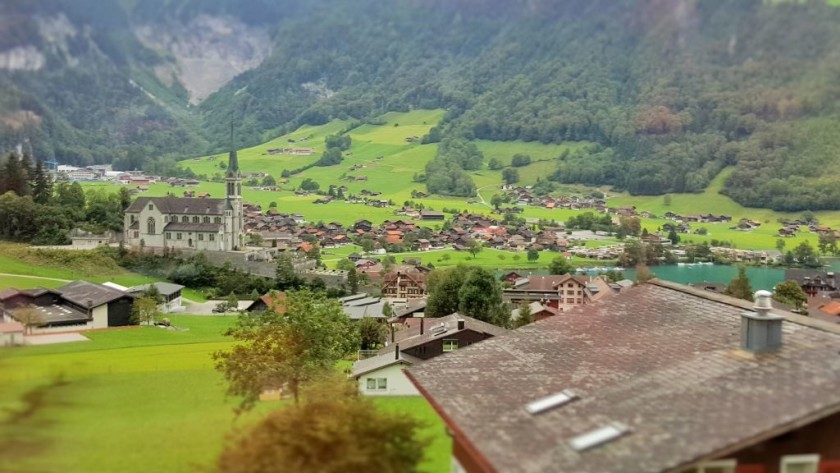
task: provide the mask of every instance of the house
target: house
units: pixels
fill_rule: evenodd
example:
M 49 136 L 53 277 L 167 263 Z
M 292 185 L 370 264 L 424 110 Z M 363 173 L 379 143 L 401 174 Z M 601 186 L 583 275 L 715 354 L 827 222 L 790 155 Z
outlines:
M 285 304 L 286 296 L 285 292 L 271 291 L 263 295 L 248 306 L 245 310 L 249 313 L 262 312 L 270 309 L 278 313 L 282 313 L 285 312 Z
M 360 392 L 365 395 L 380 396 L 386 395 L 393 396 L 418 396 L 419 392 L 403 373 L 403 368 L 411 366 L 423 360 L 417 358 L 398 351 L 391 353 L 357 361 L 353 366 L 352 375 L 358 382 Z
M 504 282 L 511 284 L 520 279 L 524 276 L 518 272 L 514 271 L 510 272 L 505 274 L 501 276 L 501 281 Z
M 800 269 L 785 269 L 785 280 L 793 280 L 800 284 L 803 290 L 808 296 L 813 297 L 819 294 L 839 290 L 838 281 L 835 277 L 835 273 L 816 270 Z
M 528 309 L 535 322 L 558 314 L 559 310 L 550 306 L 537 302 L 528 303 Z M 511 321 L 517 321 L 520 317 L 521 311 L 521 307 L 517 307 L 511 311 Z
M 840 326 L 785 312 L 770 313 L 770 292 L 758 291 L 756 304 L 671 283 L 654 281 L 630 289 L 625 295 L 580 308 L 484 342 L 477 349 L 449 354 L 409 368 L 405 373 L 438 413 L 453 436 L 453 471 L 522 473 L 553 472 L 599 473 L 608 472 L 688 472 L 789 473 L 795 471 L 830 472 L 840 465 L 840 357 L 836 354 L 840 341 Z
M 363 318 L 371 318 L 383 320 L 386 318 L 383 312 L 386 301 L 377 297 L 371 297 L 364 293 L 349 296 L 339 299 L 342 304 L 343 309 L 346 315 L 352 320 L 360 320 Z
M 34 331 L 41 332 L 58 329 L 74 331 L 131 325 L 131 312 L 134 296 L 118 289 L 81 280 L 77 280 L 55 289 L 36 288 L 23 290 L 10 289 L 0 292 L 0 315 L 5 322 L 22 321 L 22 310 L 32 308 L 37 312 L 38 322 Z
M 70 232 L 69 236 L 72 246 L 78 248 L 94 248 L 103 245 L 108 245 L 116 240 L 113 232 L 107 231 L 99 234 L 85 231 L 77 228 Z
M 567 275 L 533 275 L 516 280 L 511 288 L 503 289 L 503 296 L 504 300 L 516 305 L 523 303 L 538 302 L 562 312 L 577 306 L 589 304 L 614 294 L 608 282 L 602 277 Z
M 436 318 L 421 318 L 419 325 L 415 324 L 409 328 L 395 332 L 393 342 L 381 350 L 379 355 L 388 353 L 392 354 L 397 350 L 424 360 L 436 357 L 446 352 L 457 350 L 489 338 L 507 333 L 507 330 L 496 326 L 458 313 L 454 313 L 444 317 Z
M 390 273 L 384 275 L 382 286 L 382 295 L 389 298 L 410 299 L 426 297 L 427 293 L 426 290 L 425 273 L 418 271 L 412 271 L 406 272 L 398 271 Z
M 0 319 L 0 347 L 16 346 L 24 344 L 24 326 L 17 322 L 3 322 Z
M 156 288 L 163 300 L 159 306 L 159 310 L 164 313 L 178 312 L 182 310 L 182 290 L 186 287 L 181 285 L 167 282 L 155 282 L 155 283 L 140 285 L 127 288 L 125 292 L 138 297 L 149 291 L 152 286 Z

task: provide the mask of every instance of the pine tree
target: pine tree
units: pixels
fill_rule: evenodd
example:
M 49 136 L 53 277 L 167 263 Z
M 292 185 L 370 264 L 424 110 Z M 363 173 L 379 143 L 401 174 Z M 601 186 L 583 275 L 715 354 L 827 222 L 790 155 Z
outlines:
M 753 291 L 749 279 L 746 274 L 745 267 L 743 266 L 739 266 L 738 275 L 731 280 L 724 293 L 733 297 L 749 301 L 753 301 Z
M 52 181 L 50 176 L 44 169 L 42 161 L 38 160 L 35 165 L 30 183 L 30 187 L 32 191 L 33 200 L 37 203 L 42 204 L 48 204 L 52 196 Z

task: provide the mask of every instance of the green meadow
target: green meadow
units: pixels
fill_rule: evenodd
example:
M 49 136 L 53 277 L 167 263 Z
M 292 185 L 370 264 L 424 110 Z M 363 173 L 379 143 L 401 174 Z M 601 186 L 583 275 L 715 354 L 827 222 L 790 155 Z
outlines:
M 261 402 L 253 412 L 237 418 L 232 410 L 237 400 L 226 397 L 224 379 L 214 370 L 211 353 L 231 345 L 221 333 L 235 321 L 233 317 L 208 317 L 175 315 L 170 317 L 179 330 L 145 327 L 87 333 L 91 341 L 48 346 L 13 348 L 0 350 L 0 446 L 1 470 L 18 473 L 43 472 L 87 473 L 96 471 L 129 473 L 203 471 L 210 466 L 224 445 L 226 436 L 253 423 L 270 410 L 284 408 L 285 402 Z M 422 469 L 430 473 L 447 471 L 450 445 L 441 422 L 422 397 L 381 399 L 376 401 L 383 408 L 417 416 L 427 424 L 421 435 L 432 439 Z
M 444 110 L 416 110 L 412 112 L 383 114 L 384 125 L 362 125 L 348 132 L 352 139 L 352 145 L 342 162 L 335 166 L 311 168 L 279 185 L 281 190 L 274 192 L 245 187 L 243 193 L 246 201 L 260 204 L 266 209 L 273 201 L 282 212 L 303 214 L 309 221 L 336 221 L 346 225 L 363 218 L 376 222 L 396 218 L 394 210 L 408 200 L 420 202 L 427 208 L 438 210 L 446 208 L 489 214 L 493 210 L 479 198 L 470 199 L 436 196 L 420 199 L 411 199 L 411 191 L 425 192 L 425 184 L 413 182 L 414 175 L 421 172 L 436 153 L 437 144 L 423 145 L 405 138 L 421 137 L 444 117 Z M 607 193 L 609 206 L 635 206 L 639 211 L 648 210 L 659 217 L 669 210 L 679 214 L 711 213 L 732 215 L 735 223 L 693 225 L 708 229 L 708 236 L 685 235 L 690 241 L 726 240 L 743 249 L 775 249 L 779 219 L 798 216 L 765 209 L 745 208 L 719 192 L 731 171 L 730 167 L 721 173 L 702 194 L 671 194 L 671 204 L 666 206 L 664 196 L 631 196 L 625 193 L 613 193 L 607 188 L 597 189 Z M 315 162 L 324 150 L 324 138 L 348 127 L 347 121 L 336 121 L 320 126 L 309 126 L 257 146 L 237 151 L 242 172 L 267 172 L 278 179 L 284 169 L 293 169 Z M 507 164 L 515 153 L 528 154 L 533 159 L 530 165 L 518 168 L 522 184 L 528 185 L 551 174 L 556 166 L 556 160 L 565 150 L 574 151 L 590 145 L 585 142 L 546 144 L 535 142 L 497 142 L 481 140 L 475 142 L 485 156 L 485 164 L 493 157 Z M 347 186 L 350 193 L 359 194 L 364 189 L 383 193 L 378 198 L 394 201 L 394 207 L 379 208 L 342 202 L 314 205 L 317 195 L 299 196 L 294 193 L 304 178 L 312 178 L 325 190 L 330 184 Z M 501 170 L 491 170 L 485 165 L 483 170 L 470 172 L 485 202 L 501 190 Z M 183 160 L 180 165 L 209 176 L 225 173 L 218 164 L 227 160 L 226 154 Z M 521 215 L 526 218 L 562 221 L 579 212 L 567 210 L 526 207 Z M 268 155 L 267 149 L 284 147 L 312 147 L 316 153 L 310 156 Z M 219 198 L 225 194 L 223 183 L 203 182 L 193 189 Z M 155 184 L 143 195 L 156 196 L 184 193 L 185 188 L 174 188 L 166 184 Z M 761 228 L 747 232 L 729 229 L 742 217 L 762 221 Z M 815 212 L 823 224 L 840 227 L 840 212 Z M 804 232 L 797 237 L 785 239 L 785 248 L 790 249 L 805 240 L 815 245 L 817 236 Z M 650 231 L 659 229 L 666 221 L 661 219 L 643 219 L 643 226 Z M 572 185 L 559 187 L 562 192 L 585 193 L 596 189 Z M 85 183 L 85 187 L 115 189 L 120 185 L 109 183 Z M 364 181 L 354 180 L 364 176 Z

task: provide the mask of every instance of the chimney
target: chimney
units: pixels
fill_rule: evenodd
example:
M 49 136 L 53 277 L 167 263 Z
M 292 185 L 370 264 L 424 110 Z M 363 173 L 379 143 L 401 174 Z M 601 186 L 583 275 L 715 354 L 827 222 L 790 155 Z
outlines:
M 420 335 L 423 335 L 424 333 L 424 318 L 421 318 L 420 327 Z
M 396 344 L 395 349 L 395 360 L 399 360 L 400 357 L 400 353 L 399 344 Z
M 392 322 L 390 325 L 389 323 L 391 338 L 391 343 L 394 343 L 395 339 L 395 330 L 394 325 Z
M 87 307 L 90 308 L 93 306 L 93 301 L 89 299 L 87 301 Z
M 457 329 L 459 330 L 463 330 L 465 327 L 465 322 L 463 319 L 459 319 L 457 322 Z
M 756 312 L 743 312 L 741 320 L 741 349 L 751 353 L 763 353 L 776 351 L 782 347 L 782 323 L 784 318 L 778 315 L 770 314 L 772 294 L 768 291 L 760 290 L 754 294 L 755 303 L 753 308 Z

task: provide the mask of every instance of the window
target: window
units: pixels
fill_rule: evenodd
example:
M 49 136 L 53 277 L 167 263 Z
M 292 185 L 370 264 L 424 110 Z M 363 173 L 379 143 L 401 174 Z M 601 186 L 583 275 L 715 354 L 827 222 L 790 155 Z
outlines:
M 443 351 L 446 352 L 453 351 L 458 349 L 458 340 L 454 339 L 444 339 L 443 342 Z
M 182 223 L 188 223 L 189 221 L 189 217 L 187 216 L 183 216 L 182 219 Z
M 210 234 L 209 237 L 209 241 L 215 241 L 215 234 Z
M 566 293 L 568 295 L 574 295 L 575 293 L 575 291 L 573 290 L 567 290 Z
M 210 223 L 210 218 L 209 216 L 205 216 L 203 219 L 203 223 Z
M 153 210 L 154 208 L 153 204 L 150 203 L 148 206 L 148 210 Z
M 134 236 L 135 240 L 137 238 L 139 238 L 139 231 L 134 231 Z
M 366 390 L 373 391 L 378 391 L 387 390 L 387 378 L 366 378 Z
M 204 239 L 204 234 L 202 233 L 198 233 L 198 239 L 199 241 L 203 241 Z
M 165 236 L 166 239 L 171 239 L 171 232 L 167 232 Z
M 200 221 L 200 217 L 196 216 L 194 216 L 193 219 L 193 223 L 199 223 Z
M 147 220 L 147 233 L 150 234 L 155 234 L 155 219 L 151 217 Z
M 182 240 L 182 233 L 176 233 L 176 239 L 178 240 Z
M 218 224 L 222 224 L 221 217 L 216 217 L 215 216 L 214 223 Z
M 820 455 L 789 455 L 781 457 L 780 473 L 817 473 L 820 459 Z

